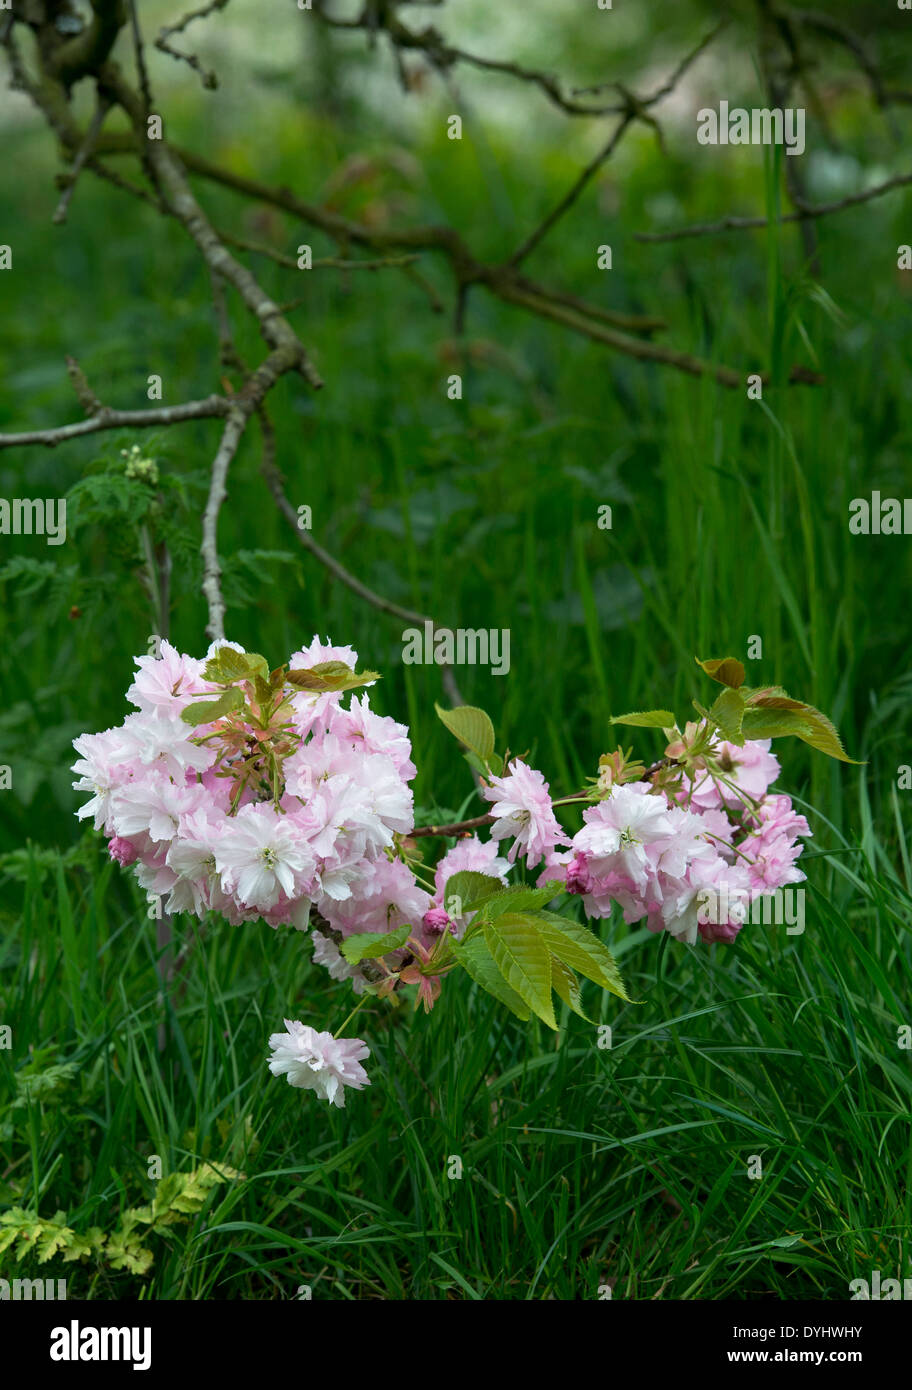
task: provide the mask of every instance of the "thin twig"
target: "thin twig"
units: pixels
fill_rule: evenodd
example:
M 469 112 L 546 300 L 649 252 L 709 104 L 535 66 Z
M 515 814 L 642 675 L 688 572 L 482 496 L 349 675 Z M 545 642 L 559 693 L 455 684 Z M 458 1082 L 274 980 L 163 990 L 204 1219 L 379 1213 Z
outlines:
M 261 410 L 260 419 L 264 429 L 264 447 L 261 466 L 265 480 L 279 510 L 289 523 L 302 546 L 338 580 L 363 600 L 379 611 L 399 619 L 410 626 L 423 627 L 427 622 L 436 630 L 441 626 L 427 615 L 406 608 L 376 593 L 354 575 L 311 537 L 308 532 L 300 528 L 298 515 L 284 491 L 282 476 L 275 462 L 274 442 L 268 417 Z M 449 664 L 443 664 L 442 679 L 446 690 L 454 705 L 462 705 L 464 701 Z
M 128 0 L 135 58 L 139 78 L 140 88 L 147 118 L 153 107 L 153 102 L 142 37 L 137 10 L 137 0 Z
M 401 269 L 410 266 L 420 258 L 416 253 L 397 257 L 366 259 L 319 258 L 312 260 L 310 269 L 332 268 L 346 271 L 357 270 L 377 271 L 390 268 Z M 263 243 L 252 241 L 220 228 L 215 230 L 220 240 L 239 249 L 261 255 L 286 268 L 299 270 L 298 260 L 281 252 Z
M 41 445 L 52 448 L 73 439 L 108 430 L 154 428 L 173 425 L 193 420 L 226 416 L 231 405 L 224 397 L 212 395 L 202 400 L 187 402 L 179 405 L 138 410 L 119 410 L 103 407 L 100 413 L 84 421 L 56 428 L 13 434 L 0 434 L 0 449 L 31 445 Z
M 225 8 L 230 0 L 210 0 L 212 2 L 197 10 L 189 12 L 173 25 L 163 27 L 155 41 L 155 45 L 159 50 L 176 59 L 186 63 L 199 74 L 204 87 L 211 90 L 218 86 L 218 79 L 215 71 L 205 69 L 195 54 L 187 54 L 174 48 L 167 41 L 173 35 L 181 32 L 192 22 Z
M 576 202 L 595 174 L 613 154 L 624 134 L 635 118 L 634 111 L 628 111 L 622 117 L 607 143 L 580 174 L 563 198 L 509 259 L 509 265 L 516 268 L 537 247 L 551 229 Z
M 912 173 L 896 176 L 875 187 L 831 203 L 822 205 L 802 204 L 795 213 L 786 214 L 772 221 L 776 223 L 792 223 L 811 218 L 819 218 L 851 208 L 880 197 L 896 189 L 912 184 Z M 770 225 L 771 219 L 760 217 L 752 218 L 728 217 L 713 223 L 698 224 L 662 233 L 634 233 L 634 239 L 641 242 L 656 243 L 673 241 L 693 237 L 715 235 L 723 232 L 762 229 Z
M 491 813 L 481 815 L 458 822 L 413 828 L 409 833 L 408 838 L 429 837 L 442 837 L 457 836 L 492 823 L 495 818 Z
M 52 224 L 57 225 L 65 224 L 68 208 L 80 174 L 90 156 L 105 119 L 111 103 L 99 93 L 95 110 L 84 140 L 76 154 L 71 168 L 66 175 L 66 183 L 55 211 L 52 217 Z

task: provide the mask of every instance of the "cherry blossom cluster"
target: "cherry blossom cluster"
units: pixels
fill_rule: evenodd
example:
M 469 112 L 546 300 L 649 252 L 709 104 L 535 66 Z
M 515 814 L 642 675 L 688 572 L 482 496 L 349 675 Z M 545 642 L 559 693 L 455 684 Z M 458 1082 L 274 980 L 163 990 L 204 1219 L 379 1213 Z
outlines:
M 126 696 L 136 708 L 118 727 L 75 739 L 77 788 L 93 795 L 78 811 L 108 836 L 110 855 L 124 865 L 133 865 L 142 889 L 161 898 L 168 912 L 220 912 L 233 925 L 262 918 L 273 926 L 288 924 L 305 929 L 313 906 L 344 931 L 365 915 L 368 905 L 381 915 L 400 888 L 403 866 L 387 859 L 395 838 L 413 826 L 413 798 L 408 783 L 416 775 L 406 728 L 370 710 L 369 697 L 289 691 L 284 707 L 294 751 L 283 762 L 284 783 L 276 806 L 254 782 L 233 806 L 231 779 L 217 763 L 217 746 L 205 740 L 218 723 L 195 727 L 181 718 L 197 697 L 220 692 L 201 675 L 207 663 L 179 653 L 165 640 L 159 657 L 137 657 L 138 673 Z M 354 667 L 357 658 L 349 647 L 335 647 L 316 639 L 290 659 L 292 670 L 337 660 Z M 253 746 L 262 732 L 251 724 L 248 735 Z
M 374 672 L 356 677 L 357 653 L 315 638 L 274 673 L 261 657 L 244 657 L 256 674 L 238 681 L 247 695 L 211 677 L 223 670 L 223 647 L 244 654 L 235 643 L 214 643 L 203 660 L 181 654 L 165 640 L 158 655 L 140 657 L 127 697 L 135 708 L 118 727 L 75 739 L 77 789 L 91 795 L 77 813 L 107 835 L 111 858 L 134 869 L 142 889 L 162 900 L 168 912 L 221 913 L 232 925 L 262 919 L 272 926 L 312 927 L 313 960 L 360 996 L 389 994 L 403 985 L 418 985 L 418 999 L 429 1012 L 452 965 L 447 941 L 462 939 L 473 917 L 446 888 L 453 875 L 468 872 L 505 883 L 518 858 L 545 883 L 580 897 L 588 917 L 604 918 L 619 904 L 625 919 L 686 942 L 733 942 L 757 899 L 804 879 L 796 863 L 810 828 L 786 795 L 769 792 L 780 771 L 768 739 L 729 744 L 705 721 L 666 731 L 665 756 L 652 769 L 629 763 L 622 750 L 604 757 L 590 787 L 555 801 L 543 774 L 518 757 L 482 778 L 481 794 L 490 807 L 489 837 L 464 832 L 434 865 L 424 863 L 415 838 L 411 782 L 416 774 L 407 727 L 372 711 L 367 693 L 305 688 L 310 674 L 327 670 L 370 686 Z M 347 1089 L 370 1084 L 361 1062 L 370 1054 L 366 1043 L 285 1019 L 286 1031 L 271 1036 L 270 1071 L 340 1107 Z M 392 934 L 402 932 L 380 955 L 351 962 L 340 948 L 352 936 Z M 571 805 L 582 806 L 582 827 L 569 836 L 556 812 Z
M 601 799 L 583 811 L 583 827 L 569 840 L 556 820 L 549 791 L 542 775 L 517 759 L 506 777 L 492 779 L 484 794 L 494 802 L 492 834 L 497 841 L 512 836 L 511 859 L 522 849 L 529 869 L 544 864 L 539 881 L 561 880 L 568 893 L 580 895 L 589 918 L 607 918 L 618 903 L 628 924 L 644 920 L 651 932 L 666 931 L 680 941 L 732 942 L 749 917 L 755 901 L 806 878 L 795 862 L 802 852 L 801 838 L 812 835 L 805 816 L 796 813 L 788 796 L 768 792 L 781 769 L 767 739 L 735 744 L 707 737 L 702 726 L 689 724 L 682 739 L 676 732 L 665 753 L 679 756 L 700 737 L 701 756 L 679 764 L 667 758 L 651 779 L 612 783 L 601 778 Z

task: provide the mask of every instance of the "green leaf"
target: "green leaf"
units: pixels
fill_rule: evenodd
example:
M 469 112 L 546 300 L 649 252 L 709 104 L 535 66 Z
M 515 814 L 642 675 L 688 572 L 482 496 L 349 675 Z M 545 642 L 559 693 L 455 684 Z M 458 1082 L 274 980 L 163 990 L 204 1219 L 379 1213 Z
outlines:
M 739 744 L 743 743 L 742 724 L 746 703 L 743 693 L 739 689 L 725 688 L 714 703 L 709 712 L 710 719 L 713 720 L 726 740 Z
M 794 736 L 816 749 L 835 759 L 855 765 L 861 765 L 846 754 L 837 731 L 829 719 L 813 706 L 776 696 L 750 702 L 745 711 L 742 727 L 745 738 L 756 739 Z
M 203 679 L 217 683 L 228 683 L 244 679 L 251 679 L 257 675 L 267 679 L 269 675 L 269 667 L 264 657 L 256 653 L 242 653 L 229 646 L 221 646 L 207 663 L 203 672 Z
M 194 702 L 181 712 L 181 719 L 194 727 L 212 722 L 235 710 L 240 709 L 245 703 L 242 690 L 233 685 L 214 700 Z
M 531 914 L 550 952 L 566 965 L 627 1002 L 632 1002 L 627 993 L 614 958 L 602 942 L 591 930 L 559 914 L 536 912 Z
M 64 1225 L 45 1221 L 42 1226 L 42 1233 L 36 1245 L 36 1253 L 38 1264 L 47 1263 L 56 1253 L 65 1248 L 73 1235 L 73 1231 Z
M 737 689 L 743 685 L 746 675 L 744 665 L 735 658 L 728 657 L 721 659 L 710 659 L 705 661 L 695 658 L 698 665 L 714 680 L 726 686 Z
M 494 754 L 495 734 L 492 722 L 487 714 L 479 708 L 471 706 L 461 706 L 448 711 L 435 703 L 435 709 L 438 716 L 450 732 L 486 764 Z
M 380 673 L 370 671 L 355 672 L 342 661 L 330 661 L 317 664 L 309 668 L 294 668 L 287 673 L 287 680 L 299 689 L 309 692 L 319 693 L 347 691 L 381 679 Z
M 804 702 L 792 699 L 780 685 L 760 688 L 743 688 L 741 693 L 745 696 L 749 705 L 760 707 L 791 709 L 805 708 Z
M 365 959 L 380 957 L 393 950 L 401 948 L 411 934 L 412 928 L 410 924 L 405 924 L 386 934 L 367 933 L 357 934 L 348 937 L 340 945 L 340 953 L 349 964 L 356 964 Z
M 503 759 L 494 752 L 486 761 L 472 751 L 466 748 L 464 755 L 466 761 L 471 769 L 485 780 L 489 775 L 502 776 L 504 771 Z
M 127 1235 L 122 1232 L 116 1232 L 109 1237 L 107 1248 L 107 1261 L 113 1270 L 126 1270 L 139 1276 L 147 1273 L 154 1260 L 153 1252 L 141 1245 L 139 1236 L 135 1234 Z
M 812 747 L 835 759 L 855 765 L 864 765 L 857 760 L 851 759 L 846 753 L 836 728 L 826 716 L 812 707 L 807 706 L 803 717 L 811 724 L 811 733 L 797 736 Z
M 554 990 L 562 1001 L 576 1014 L 588 1022 L 592 1021 L 585 1013 L 581 1006 L 581 989 L 579 981 L 574 973 L 556 956 L 551 954 L 552 985 Z
M 443 899 L 445 909 L 453 897 L 459 897 L 461 904 L 461 910 L 457 915 L 461 916 L 468 912 L 477 910 L 483 903 L 502 890 L 504 885 L 501 879 L 475 871 L 460 871 L 450 876 L 446 882 Z
M 551 968 L 549 951 L 534 921 L 527 915 L 508 913 L 498 918 L 496 922 L 484 924 L 484 939 L 496 966 L 506 982 L 547 1026 L 557 1029 L 551 996 Z
M 482 935 L 477 934 L 469 938 L 452 942 L 452 948 L 456 959 L 463 965 L 470 977 L 483 989 L 508 1008 L 523 1022 L 528 1021 L 532 1013 L 520 996 L 507 984 L 494 961 Z
M 670 728 L 675 726 L 675 716 L 672 712 L 665 710 L 652 710 L 641 712 L 633 712 L 620 716 L 611 717 L 611 725 L 618 724 L 636 727 L 653 728 Z
M 90 1227 L 85 1234 L 74 1234 L 62 1252 L 62 1256 L 65 1262 L 73 1262 L 77 1260 L 82 1260 L 101 1253 L 107 1240 L 107 1234 L 99 1227 Z
M 520 884 L 504 886 L 500 883 L 498 892 L 487 899 L 482 910 L 482 915 L 486 921 L 492 921 L 507 912 L 524 912 L 543 907 L 565 890 L 565 885 L 557 880 L 551 880 L 539 888 Z
M 254 688 L 257 701 L 261 707 L 268 705 L 272 701 L 273 691 L 271 682 L 259 675 L 254 676 Z

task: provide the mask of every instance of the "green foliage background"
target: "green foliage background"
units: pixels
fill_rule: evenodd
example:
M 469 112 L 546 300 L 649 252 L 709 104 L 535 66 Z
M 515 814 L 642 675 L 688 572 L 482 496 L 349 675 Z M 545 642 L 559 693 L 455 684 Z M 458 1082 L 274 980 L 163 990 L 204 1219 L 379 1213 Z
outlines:
M 633 232 L 774 209 L 775 183 L 761 151 L 699 150 L 689 108 L 666 119 L 667 155 L 639 130 L 528 265 L 531 274 L 615 308 L 666 316 L 665 341 L 749 372 L 806 364 L 826 375 L 820 388 L 768 386 L 762 405 L 703 381 L 640 365 L 474 293 L 465 330 L 472 345 L 463 402 L 446 399 L 453 327 L 401 273 L 288 272 L 257 256 L 250 263 L 278 301 L 305 296 L 292 318 L 328 385 L 318 397 L 286 378 L 270 399 L 289 498 L 312 508 L 315 537 L 377 591 L 455 626 L 511 629 L 510 676 L 460 669 L 462 691 L 559 788 L 576 786 L 613 742 L 609 716 L 706 694 L 692 655 L 746 655 L 750 636 L 763 637 L 763 660 L 747 662 L 749 683 L 780 682 L 834 718 L 859 769 L 783 746 L 783 787 L 812 805 L 805 935 L 748 928 L 733 948 L 681 948 L 614 921 L 603 926 L 637 1006 L 583 992 L 615 1043 L 600 1050 L 593 1026 L 569 1016 L 557 1042 L 538 1023 L 519 1024 L 476 989 L 446 988 L 433 1016 L 369 1017 L 372 1087 L 333 1114 L 267 1076 L 264 1040 L 286 1014 L 331 1027 L 348 1009 L 296 934 L 211 924 L 167 1006 L 168 1051 L 159 1053 L 155 928 L 134 885 L 74 819 L 70 739 L 121 721 L 132 665 L 156 623 L 138 576 L 137 524 L 144 518 L 174 554 L 172 638 L 182 650 L 204 650 L 198 527 L 218 425 L 190 425 L 140 441 L 159 463 L 163 510 L 142 483 L 110 480 L 133 437 L 100 436 L 54 450 L 0 451 L 0 496 L 70 497 L 66 546 L 20 536 L 0 539 L 0 761 L 13 767 L 13 789 L 0 795 L 0 1023 L 12 1027 L 13 1049 L 0 1051 L 0 1199 L 10 1208 L 64 1223 L 90 1246 L 65 1267 L 73 1296 L 290 1298 L 306 1283 L 317 1298 L 591 1298 L 608 1282 L 617 1298 L 844 1298 L 852 1277 L 908 1275 L 910 1060 L 896 1038 L 910 1018 L 908 806 L 896 772 L 910 762 L 909 538 L 848 534 L 849 500 L 909 493 L 910 274 L 897 271 L 897 246 L 911 240 L 912 199 L 903 191 L 817 222 L 819 270 L 812 273 L 795 227 L 656 245 L 636 243 Z M 605 132 L 552 115 L 541 96 L 496 80 L 471 86 L 463 141 L 445 139 L 453 98 L 434 86 L 377 110 L 363 48 L 346 40 L 259 56 L 213 38 L 192 46 L 218 60 L 220 92 L 203 94 L 188 70 L 154 64 L 171 137 L 235 168 L 374 222 L 453 221 L 486 256 L 506 256 L 563 192 Z M 64 228 L 55 228 L 52 140 L 17 98 L 15 136 L 0 167 L 1 240 L 14 248 L 14 271 L 0 274 L 0 431 L 35 428 L 79 418 L 62 363 L 73 352 L 107 404 L 140 408 L 150 372 L 164 376 L 164 404 L 219 390 L 209 282 L 183 232 L 109 186 L 83 178 Z M 401 628 L 334 583 L 297 545 L 261 481 L 255 429 L 235 461 L 220 525 L 229 636 L 279 662 L 316 632 L 353 645 L 384 677 L 373 703 L 410 723 L 419 766 L 416 799 L 428 817 L 477 812 L 468 774 L 434 713 L 440 671 L 401 664 Z M 573 15 L 525 5 L 527 51 L 584 82 L 669 72 L 714 8 L 681 3 L 667 20 L 621 16 L 617 48 L 595 48 Z M 901 145 L 837 49 L 822 90 L 836 148 L 809 118 L 808 180 L 822 202 L 901 170 Z M 146 1161 L 157 1153 L 172 1176 L 211 1161 L 244 1173 L 154 1233 L 154 1263 L 106 1262 L 90 1231 L 123 1231 L 125 1215 L 156 1198 Z M 334 248 L 282 215 L 198 184 L 215 224 L 293 255 L 303 240 L 324 256 Z M 761 102 L 747 54 L 698 68 L 700 104 Z M 889 75 L 901 82 L 912 38 L 880 36 Z M 426 257 L 420 268 L 450 305 L 448 269 Z M 25 1222 L 13 1273 L 33 1269 Z M 237 314 L 241 352 L 255 361 L 258 345 Z M 595 270 L 596 246 L 612 244 L 614 270 Z M 636 731 L 644 757 L 660 751 L 656 734 Z M 179 945 L 193 940 L 193 923 L 176 918 Z M 763 1180 L 745 1176 L 753 1154 L 763 1156 Z M 597 529 L 602 504 L 613 507 L 613 530 Z

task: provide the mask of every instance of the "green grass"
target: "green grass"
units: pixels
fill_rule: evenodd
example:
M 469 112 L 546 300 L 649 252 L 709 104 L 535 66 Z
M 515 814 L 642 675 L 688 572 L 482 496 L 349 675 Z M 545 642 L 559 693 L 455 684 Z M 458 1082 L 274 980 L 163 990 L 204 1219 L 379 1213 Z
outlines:
M 218 1189 L 202 1214 L 145 1241 L 156 1261 L 141 1279 L 94 1264 L 63 1266 L 75 1297 L 107 1298 L 141 1287 L 147 1298 L 292 1298 L 306 1284 L 317 1298 L 593 1298 L 606 1282 L 626 1298 L 845 1298 L 849 1279 L 907 1267 L 910 1217 L 908 1115 L 912 1082 L 898 1032 L 906 1020 L 911 963 L 897 943 L 909 918 L 910 894 L 897 880 L 879 881 L 848 845 L 812 870 L 805 935 L 745 930 L 735 950 L 678 947 L 616 924 L 607 932 L 638 1004 L 626 1006 L 588 986 L 593 1025 L 565 1014 L 559 1036 L 512 1019 L 477 989 L 447 988 L 432 1016 L 370 1006 L 359 1030 L 372 1041 L 371 1087 L 337 1113 L 268 1076 L 264 1040 L 288 1011 L 342 1017 L 344 988 L 328 984 L 294 932 L 212 924 L 171 993 L 168 1049 L 157 1050 L 159 1007 L 153 933 L 142 902 L 90 857 L 62 889 L 49 861 L 28 855 L 23 924 L 4 942 L 5 1016 L 15 1038 L 34 1040 L 33 1070 L 64 1059 L 76 1065 L 76 1078 L 49 1098 L 11 1112 L 6 1197 L 49 1218 L 62 1206 L 70 1228 L 115 1230 L 122 1211 L 152 1199 L 148 1160 L 159 1155 L 165 1175 L 208 1161 L 231 1164 L 247 1176 Z M 0 1051 L 5 1086 L 14 1086 L 10 1053 Z M 598 1023 L 610 1024 L 612 1047 L 599 1047 Z M 176 919 L 181 941 L 195 932 L 188 920 Z
M 162 1007 L 156 970 L 156 926 L 130 880 L 76 824 L 69 772 L 71 737 L 121 721 L 133 655 L 144 651 L 155 621 L 136 575 L 136 535 L 126 519 L 73 524 L 67 546 L 3 537 L 2 565 L 27 555 L 47 571 L 0 570 L 0 761 L 13 767 L 13 789 L 0 794 L 0 1019 L 14 1045 L 0 1051 L 0 1201 L 112 1233 L 124 1211 L 152 1200 L 148 1157 L 160 1155 L 165 1174 L 223 1162 L 246 1176 L 214 1190 L 203 1211 L 149 1239 L 155 1262 L 143 1276 L 98 1261 L 63 1267 L 74 1297 L 292 1298 L 305 1283 L 317 1298 L 593 1298 L 607 1281 L 622 1298 L 845 1298 L 852 1277 L 909 1274 L 910 1068 L 897 1031 L 910 1021 L 910 873 L 899 765 L 909 762 L 912 677 L 906 636 L 912 563 L 908 538 L 849 536 L 849 499 L 908 492 L 909 279 L 895 270 L 912 203 L 904 193 L 819 224 L 822 295 L 809 278 L 795 230 L 655 247 L 633 242 L 660 192 L 678 198 L 681 222 L 756 208 L 763 167 L 658 159 L 644 134 L 623 162 L 623 218 L 610 225 L 591 194 L 534 256 L 529 272 L 622 309 L 666 313 L 669 342 L 752 372 L 802 362 L 826 373 L 823 388 L 766 387 L 763 401 L 625 360 L 491 302 L 472 298 L 468 336 L 501 348 L 472 360 L 461 404 L 445 399 L 450 329 L 409 281 L 386 273 L 347 283 L 315 272 L 296 322 L 329 385 L 317 400 L 289 381 L 274 394 L 281 463 L 291 501 L 313 507 L 315 536 L 371 586 L 452 626 L 510 627 L 512 672 L 501 680 L 476 667 L 458 672 L 466 698 L 490 710 L 501 742 L 528 755 L 561 790 L 593 773 L 615 712 L 705 695 L 693 656 L 746 655 L 750 637 L 762 638 L 763 658 L 747 662 L 751 684 L 779 682 L 834 717 L 859 768 L 833 764 L 800 745 L 784 749 L 782 786 L 810 804 L 806 933 L 748 927 L 733 948 L 685 948 L 616 923 L 603 925 L 637 1006 L 585 993 L 614 1042 L 602 1050 L 596 1028 L 570 1016 L 557 1039 L 454 981 L 431 1016 L 368 1011 L 372 1086 L 335 1113 L 267 1074 L 266 1039 L 286 1014 L 327 1026 L 346 1012 L 345 992 L 309 963 L 308 942 L 292 932 L 211 923 Z M 217 390 L 207 289 L 180 232 L 105 187 L 80 184 L 64 231 L 48 224 L 56 196 L 46 137 L 25 130 L 18 144 L 30 197 L 0 169 L 0 192 L 15 269 L 1 278 L 0 430 L 76 419 L 61 360 L 73 351 L 109 404 L 141 406 L 148 373 L 164 374 L 166 402 Z M 254 435 L 234 463 L 220 529 L 232 637 L 281 661 L 316 631 L 356 645 L 364 663 L 385 673 L 375 703 L 413 726 L 421 807 L 460 810 L 472 784 L 433 712 L 440 672 L 401 664 L 400 626 L 366 608 L 298 551 L 260 480 Z M 368 197 L 405 196 L 411 218 L 460 218 L 490 255 L 504 255 L 563 191 L 585 154 L 555 139 L 532 151 L 490 136 L 483 154 L 427 136 L 413 187 L 382 171 Z M 183 650 L 202 650 L 205 612 L 199 591 L 198 516 L 216 436 L 209 425 L 152 441 L 160 466 L 187 489 L 167 520 L 176 558 L 171 635 Z M 350 153 L 386 154 L 390 142 L 304 117 L 271 135 L 257 173 L 309 193 Z M 0 495 L 60 496 L 129 441 L 101 437 L 52 452 L 0 453 Z M 277 214 L 258 227 L 231 195 L 200 188 L 216 222 L 292 250 L 303 235 Z M 73 1063 L 74 1078 L 45 1098 L 18 1105 L 16 1075 Z M 302 292 L 293 274 L 253 259 L 265 286 L 281 300 Z M 218 139 L 189 112 L 181 136 L 218 157 Z M 842 136 L 869 159 L 858 112 L 847 111 Z M 593 249 L 610 236 L 616 270 L 598 278 Z M 447 296 L 447 272 L 432 262 L 422 267 Z M 597 529 L 598 506 L 613 505 L 613 530 Z M 193 923 L 176 917 L 178 944 L 193 939 Z M 645 730 L 636 745 L 648 757 L 659 745 Z

